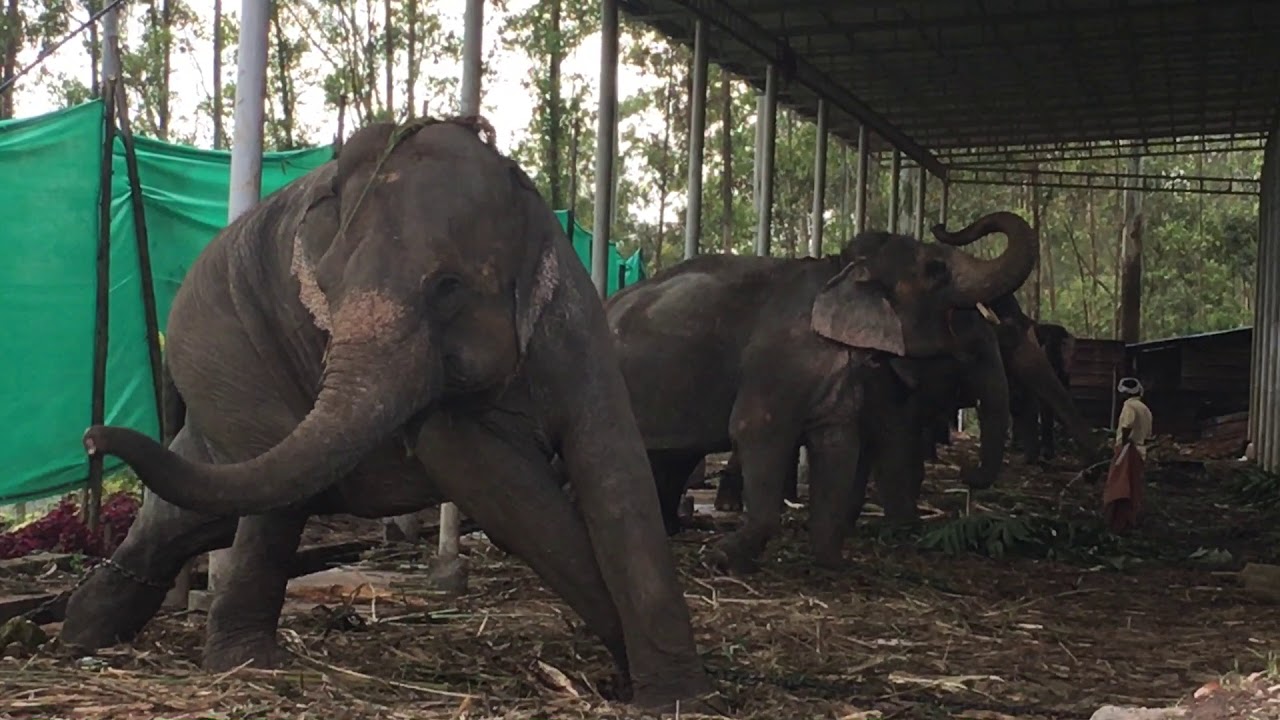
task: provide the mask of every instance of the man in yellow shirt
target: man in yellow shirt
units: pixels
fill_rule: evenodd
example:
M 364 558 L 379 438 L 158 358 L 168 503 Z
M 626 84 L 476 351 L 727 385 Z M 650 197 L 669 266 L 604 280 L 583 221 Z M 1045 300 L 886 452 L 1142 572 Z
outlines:
M 1143 483 L 1147 449 L 1146 444 L 1151 437 L 1153 422 L 1151 411 L 1142 400 L 1143 388 L 1137 378 L 1127 377 L 1120 381 L 1117 389 L 1122 396 L 1127 396 L 1118 419 L 1114 458 L 1103 491 L 1103 515 L 1113 532 L 1122 532 L 1135 526 L 1142 508 L 1144 490 Z

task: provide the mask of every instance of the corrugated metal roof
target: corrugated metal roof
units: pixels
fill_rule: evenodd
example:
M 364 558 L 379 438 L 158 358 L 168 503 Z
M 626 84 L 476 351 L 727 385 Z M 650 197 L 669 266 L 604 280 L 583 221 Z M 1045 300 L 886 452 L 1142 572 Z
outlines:
M 1280 1 L 1265 0 L 619 0 L 623 11 L 690 45 L 696 17 L 708 21 L 711 62 L 724 66 L 762 87 L 769 57 L 781 67 L 780 101 L 805 115 L 814 116 L 820 94 L 831 102 L 831 131 L 855 143 L 859 121 L 917 162 L 932 167 L 949 150 L 978 147 L 1015 147 L 1196 136 L 1257 137 L 1272 129 L 1280 99 Z

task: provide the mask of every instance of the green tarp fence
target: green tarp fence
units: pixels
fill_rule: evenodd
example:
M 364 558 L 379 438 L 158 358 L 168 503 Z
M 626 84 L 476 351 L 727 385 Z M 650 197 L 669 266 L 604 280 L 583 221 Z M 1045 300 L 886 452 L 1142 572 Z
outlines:
M 36 499 L 84 487 L 88 466 L 79 441 L 90 420 L 104 109 L 102 101 L 91 102 L 34 118 L 0 121 L 0 325 L 6 329 L 0 341 L 0 439 L 0 504 Z M 191 262 L 226 223 L 230 154 L 136 137 L 135 142 L 160 329 L 164 330 L 171 301 Z M 123 143 L 117 136 L 112 155 L 108 351 L 106 378 L 106 421 L 158 436 L 132 204 Z M 331 146 L 264 154 L 261 193 L 267 195 L 332 158 Z M 609 293 L 646 276 L 639 253 L 624 260 L 611 243 Z M 573 245 L 589 268 L 592 236 L 574 222 Z M 118 460 L 107 458 L 107 473 L 121 467 Z

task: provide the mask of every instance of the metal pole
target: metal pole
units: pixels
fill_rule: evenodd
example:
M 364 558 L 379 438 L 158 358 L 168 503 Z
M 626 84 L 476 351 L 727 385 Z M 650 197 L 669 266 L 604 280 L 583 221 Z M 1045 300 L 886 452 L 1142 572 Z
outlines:
M 816 258 L 822 255 L 826 182 L 827 178 L 828 120 L 828 107 L 825 99 L 819 99 L 817 117 L 817 134 L 815 146 L 814 189 L 812 217 L 812 228 L 809 246 L 809 255 Z
M 757 255 L 766 256 L 770 254 L 771 227 L 774 187 L 774 158 L 776 134 L 777 86 L 777 70 L 775 65 L 771 64 L 767 68 L 766 79 L 764 125 L 762 139 L 760 171 L 761 192 L 757 228 L 756 249 Z
M 459 114 L 463 116 L 479 115 L 480 111 L 483 16 L 483 0 L 467 0 L 464 15 L 464 30 L 462 60 L 462 76 L 460 85 Z M 460 548 L 460 512 L 453 502 L 443 502 L 439 509 L 439 524 L 437 556 L 431 572 L 431 582 L 437 589 L 457 593 L 465 590 L 467 579 L 461 563 Z
M 849 161 L 849 147 L 847 143 L 841 141 L 841 180 L 840 213 L 840 223 L 841 241 L 848 239 L 851 225 L 851 217 L 849 208 L 851 177 Z
M 856 169 L 855 206 L 855 234 L 864 232 L 867 228 L 868 198 L 869 152 L 870 147 L 868 130 L 865 125 L 860 125 L 858 133 L 858 152 Z
M 939 221 L 944 227 L 947 225 L 949 213 L 949 194 L 950 182 L 945 180 L 942 183 L 942 193 L 940 213 L 940 217 Z
M 920 239 L 924 238 L 925 224 L 924 210 L 925 206 L 927 173 L 923 167 L 917 167 L 916 178 L 914 215 L 915 227 L 914 233 L 916 238 Z
M 1265 276 L 1263 293 L 1258 303 L 1263 331 L 1261 365 L 1262 380 L 1259 396 L 1261 414 L 1259 431 L 1260 447 L 1255 447 L 1262 469 L 1273 473 L 1280 464 L 1280 443 L 1276 443 L 1280 430 L 1280 416 L 1276 404 L 1280 399 L 1280 360 L 1277 356 L 1277 343 L 1280 339 L 1280 261 L 1280 248 L 1275 247 L 1280 235 L 1280 206 L 1280 182 L 1278 161 L 1280 154 L 1280 131 L 1273 130 L 1268 140 L 1265 153 L 1263 190 L 1259 205 L 1261 251 L 1258 261 Z
M 901 169 L 901 151 L 896 148 L 892 151 L 891 164 L 891 179 L 888 228 L 890 232 L 898 233 L 900 221 Z
M 708 73 L 708 30 L 705 20 L 697 19 L 695 27 L 694 60 L 690 106 L 689 165 L 688 170 L 685 245 L 684 258 L 690 258 L 698 254 L 701 228 L 702 188 Z
M 613 177 L 616 134 L 616 110 L 619 18 L 617 0 L 601 0 L 601 37 L 599 101 L 595 171 L 596 193 L 594 209 L 593 238 L 591 257 L 591 273 L 593 281 L 602 299 L 606 296 L 608 281 L 608 246 L 614 186 Z
M 1257 257 L 1255 315 L 1253 331 L 1255 350 L 1251 358 L 1251 368 L 1252 382 L 1250 412 L 1251 438 L 1254 443 L 1254 456 L 1256 464 L 1265 467 L 1269 446 L 1270 414 L 1266 406 L 1270 377 L 1269 370 L 1275 359 L 1272 352 L 1274 340 L 1272 336 L 1268 310 L 1274 289 L 1272 285 L 1274 276 L 1270 268 L 1274 259 L 1274 248 L 1270 236 L 1272 231 L 1268 215 L 1268 190 L 1275 186 L 1268 183 L 1269 169 L 1267 165 L 1268 157 L 1264 160 L 1263 179 L 1263 191 L 1259 205 L 1260 223 L 1259 246 Z
M 263 143 L 264 107 L 266 83 L 269 4 L 260 0 L 242 0 L 234 110 L 227 220 L 229 224 L 258 203 L 261 196 L 261 175 Z M 228 568 L 229 552 L 224 549 L 209 553 L 208 591 L 215 595 Z

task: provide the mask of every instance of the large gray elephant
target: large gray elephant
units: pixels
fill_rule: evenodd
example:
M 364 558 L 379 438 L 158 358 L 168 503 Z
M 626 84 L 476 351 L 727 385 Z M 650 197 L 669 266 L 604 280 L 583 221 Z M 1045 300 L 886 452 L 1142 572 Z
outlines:
M 922 489 L 927 453 L 934 447 L 933 422 L 940 408 L 954 407 L 958 393 L 966 393 L 978 399 L 981 434 L 978 465 L 961 468 L 960 477 L 972 489 L 989 488 L 995 483 L 1003 465 L 1006 435 L 1010 424 L 1009 389 L 995 328 L 978 310 L 955 308 L 946 320 L 953 343 L 950 353 L 920 358 L 896 357 L 866 371 L 865 394 L 857 423 L 860 451 L 857 466 L 844 469 L 857 487 L 865 487 L 871 478 L 889 522 L 908 525 L 918 520 L 918 499 Z M 743 481 L 736 455 L 731 457 L 718 486 L 715 503 L 718 510 L 741 511 Z M 788 475 L 789 491 L 794 495 L 795 470 Z M 851 522 L 860 515 L 861 505 L 853 506 Z
M 997 211 L 955 233 L 933 228 L 943 245 L 885 232 L 866 232 L 851 240 L 839 255 L 818 259 L 787 259 L 722 255 L 700 256 L 678 264 L 614 295 L 606 305 L 622 368 L 658 485 L 665 517 L 674 518 L 691 469 L 708 453 L 734 451 L 740 456 L 749 511 L 744 525 L 719 543 L 712 561 L 734 571 L 749 570 L 779 527 L 785 477 L 801 443 L 809 451 L 811 504 L 810 519 L 812 553 L 819 565 L 839 564 L 849 515 L 866 489 L 849 482 L 849 469 L 857 466 L 859 443 L 855 421 L 864 406 L 862 381 L 875 366 L 891 358 L 920 358 L 953 353 L 954 341 L 947 319 L 950 310 L 970 308 L 1006 294 L 1022 284 L 1039 257 L 1036 233 L 1018 215 Z M 954 247 L 995 232 L 1007 234 L 1009 247 L 995 260 L 980 260 Z
M 339 513 L 376 518 L 415 511 L 443 499 L 452 500 L 498 544 L 524 558 L 606 644 L 636 705 L 663 709 L 711 690 L 693 640 L 690 616 L 663 532 L 654 484 L 596 291 L 549 208 L 524 172 L 477 136 L 482 120 L 368 125 L 353 136 L 336 159 L 274 194 L 223 230 L 192 266 L 173 303 L 168 325 L 167 365 L 186 412 L 183 425 L 169 448 L 125 427 L 92 427 L 83 438 L 87 452 L 120 456 L 152 491 L 121 548 L 71 596 L 61 639 L 73 647 L 96 648 L 133 636 L 153 616 L 179 568 L 193 555 L 231 545 L 231 569 L 210 607 L 204 665 L 211 670 L 279 661 L 275 635 L 291 561 L 309 515 Z M 549 462 L 557 453 L 576 495 L 574 507 Z

